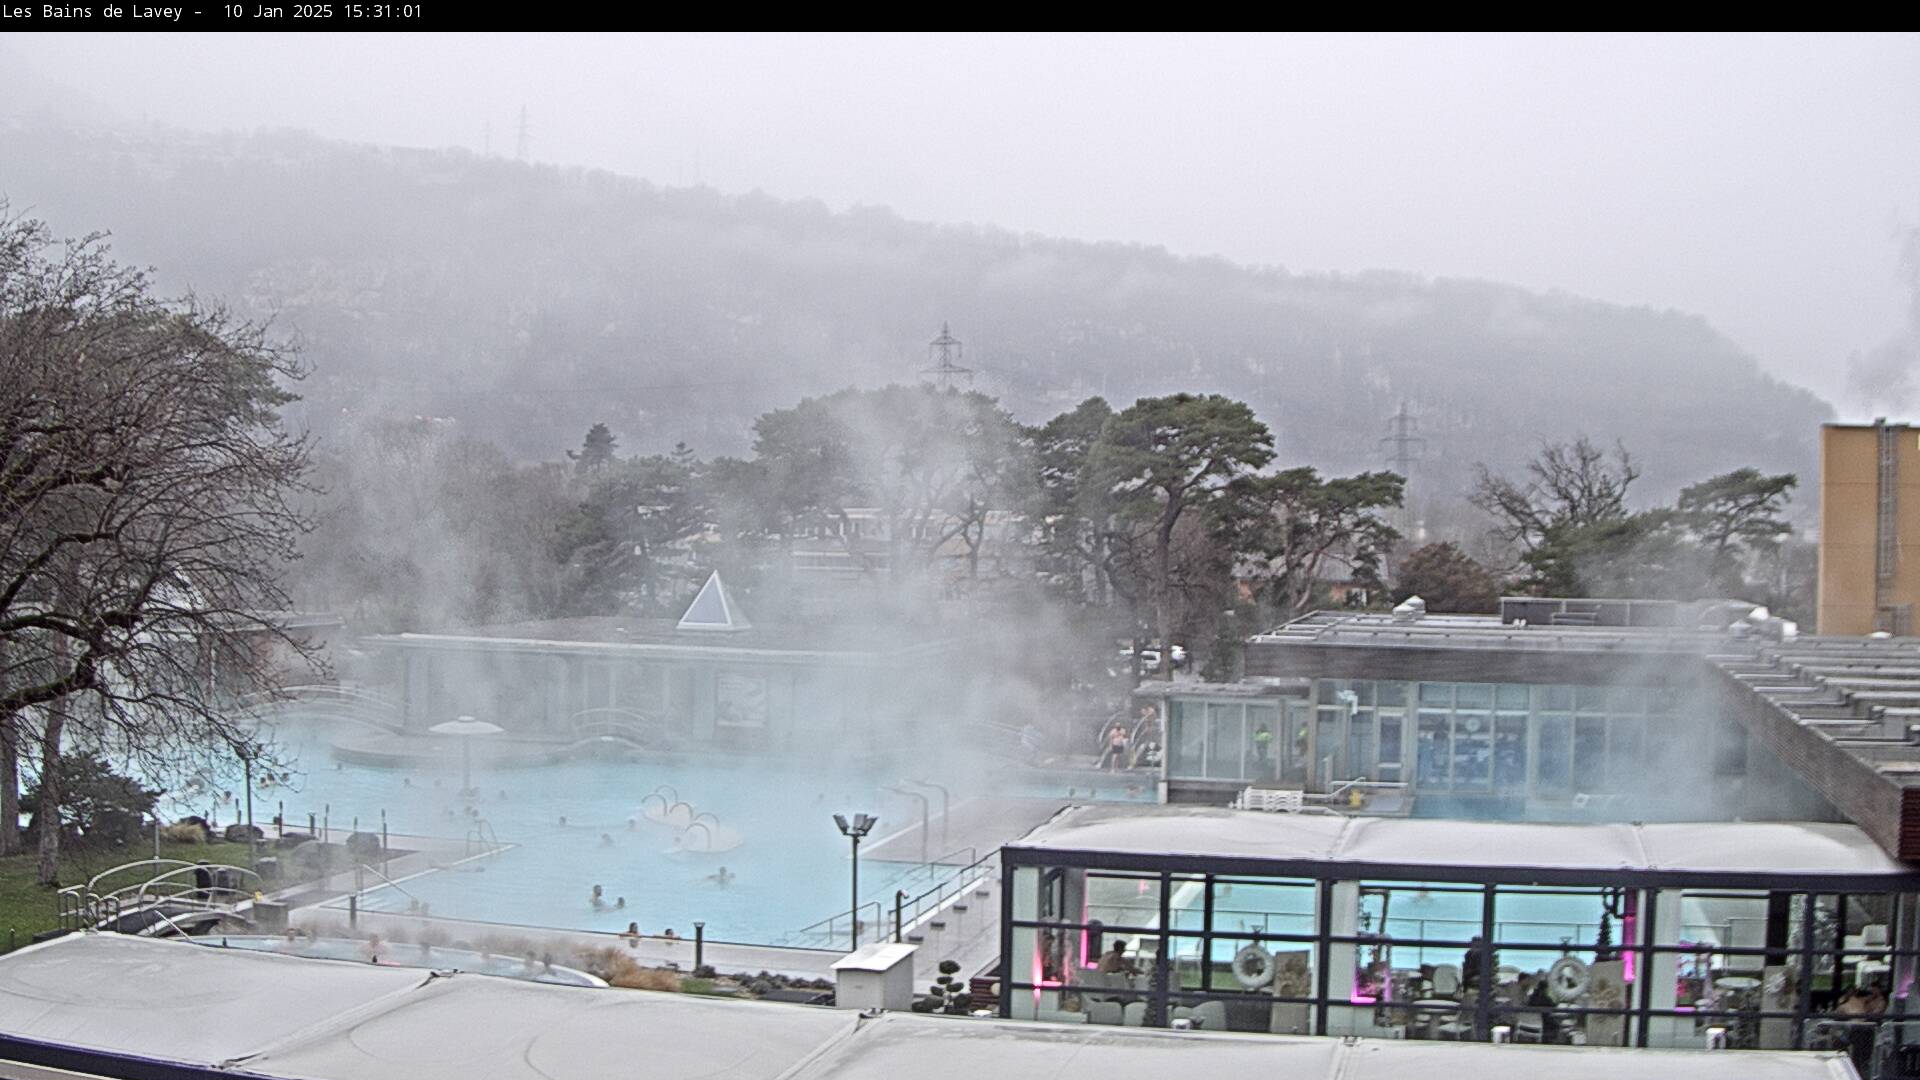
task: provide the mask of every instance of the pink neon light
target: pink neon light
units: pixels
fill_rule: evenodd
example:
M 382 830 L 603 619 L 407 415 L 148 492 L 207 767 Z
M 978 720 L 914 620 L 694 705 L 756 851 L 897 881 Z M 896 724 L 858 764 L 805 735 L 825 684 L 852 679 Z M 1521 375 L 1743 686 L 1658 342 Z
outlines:
M 1630 891 L 1626 894 L 1626 910 L 1622 919 L 1622 940 L 1624 944 L 1631 945 L 1636 943 L 1635 931 L 1637 923 L 1638 892 Z M 1623 954 L 1623 980 L 1628 983 L 1634 982 L 1635 976 L 1637 952 L 1628 951 Z

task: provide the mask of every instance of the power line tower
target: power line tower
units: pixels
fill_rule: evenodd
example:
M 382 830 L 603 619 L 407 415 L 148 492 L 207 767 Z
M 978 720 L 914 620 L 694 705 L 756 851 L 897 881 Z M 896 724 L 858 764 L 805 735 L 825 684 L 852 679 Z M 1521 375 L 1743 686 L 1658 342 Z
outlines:
M 528 161 L 530 145 L 530 132 L 527 108 L 523 105 L 519 112 L 516 142 L 516 160 L 523 162 Z
M 929 356 L 932 366 L 921 371 L 920 375 L 931 377 L 941 389 L 949 389 L 956 380 L 963 378 L 968 386 L 972 385 L 974 370 L 958 363 L 963 354 L 962 343 L 951 335 L 948 324 L 944 321 L 939 335 L 929 343 Z
M 1391 470 L 1403 478 L 1410 490 L 1413 467 L 1423 459 L 1427 440 L 1418 434 L 1418 419 L 1408 411 L 1407 403 L 1403 399 L 1397 411 L 1388 421 L 1388 434 L 1378 441 L 1387 451 L 1386 461 Z M 1421 524 L 1415 519 L 1410 491 L 1403 488 L 1400 530 L 1405 537 L 1414 537 Z
M 1398 410 L 1389 420 L 1389 434 L 1379 440 L 1380 444 L 1389 448 L 1387 463 L 1392 470 L 1404 478 L 1410 478 L 1412 467 L 1422 459 L 1427 440 L 1418 435 L 1418 419 L 1409 412 L 1406 403 L 1403 399 Z

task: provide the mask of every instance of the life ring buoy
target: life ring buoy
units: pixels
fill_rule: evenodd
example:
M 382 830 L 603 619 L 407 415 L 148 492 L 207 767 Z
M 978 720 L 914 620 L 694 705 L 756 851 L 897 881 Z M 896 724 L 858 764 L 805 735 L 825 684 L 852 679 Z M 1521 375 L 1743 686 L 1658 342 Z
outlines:
M 1547 975 L 1549 994 L 1556 1003 L 1565 1004 L 1575 1001 L 1586 993 L 1591 983 L 1591 973 L 1587 964 L 1575 956 L 1568 955 L 1558 958 L 1549 969 Z
M 1244 989 L 1257 990 L 1271 983 L 1275 976 L 1275 967 L 1272 954 L 1257 942 L 1243 946 L 1235 955 L 1232 964 L 1232 972 L 1236 980 Z

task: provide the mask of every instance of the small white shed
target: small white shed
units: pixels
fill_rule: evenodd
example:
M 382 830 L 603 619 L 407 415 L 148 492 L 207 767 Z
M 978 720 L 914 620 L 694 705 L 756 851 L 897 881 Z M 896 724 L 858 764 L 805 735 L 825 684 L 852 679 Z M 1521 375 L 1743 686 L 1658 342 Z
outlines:
M 918 945 L 888 942 L 862 946 L 834 963 L 837 1007 L 867 1010 L 876 1008 L 897 1011 L 909 1010 L 915 995 L 914 978 L 914 958 Z

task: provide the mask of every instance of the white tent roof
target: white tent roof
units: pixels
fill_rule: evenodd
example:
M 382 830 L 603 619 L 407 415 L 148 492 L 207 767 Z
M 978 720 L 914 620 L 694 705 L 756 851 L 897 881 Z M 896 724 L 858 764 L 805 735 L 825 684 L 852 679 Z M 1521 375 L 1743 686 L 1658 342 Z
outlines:
M 247 1070 L 297 1080 L 465 1080 L 482 1075 L 497 1080 L 583 1080 L 630 1075 L 721 1080 L 770 1080 L 855 1023 L 855 1013 L 795 1006 L 747 1007 L 741 1003 L 687 995 L 563 987 L 463 974 L 433 982 L 375 1012 L 348 1017 L 309 1038 L 268 1050 L 243 1062 Z
M 470 974 L 453 975 L 110 934 L 83 934 L 32 946 L 0 958 L 0 1033 L 75 1047 L 300 1080 L 458 1080 L 483 1075 L 496 1080 L 587 1080 L 631 1074 L 642 1061 L 649 1080 L 698 1077 L 719 1080 L 772 1080 L 854 1023 L 855 1013 L 799 1006 L 755 1005 L 683 995 L 566 987 Z
M 1430 1080 L 1435 1076 L 1551 1076 L 1565 1080 L 1694 1077 L 1709 1080 L 1845 1080 L 1855 1075 L 1843 1054 L 1658 1051 L 1396 1042 L 1164 1031 L 890 1014 L 863 1020 L 851 1011 L 608 989 L 566 987 L 465 974 L 450 975 L 104 934 L 70 935 L 0 957 L 0 1033 L 70 1047 L 287 1080 L 451 1080 L 480 1076 L 502 1080 L 599 1080 L 604 1077 L 836 1080 L 963 1080 L 1044 1075 L 1059 1080 L 1160 1080 L 1183 1075 L 1289 1076 L 1312 1080 Z
M 315 1023 L 418 988 L 432 976 L 420 970 L 340 963 L 316 964 L 294 957 L 207 948 L 143 938 L 104 934 L 68 937 L 18 950 L 0 959 L 0 1031 L 15 1036 L 92 1049 L 208 1064 L 232 1060 L 307 1029 Z
M 1206 807 L 1101 805 L 1069 807 L 1008 847 L 1020 849 L 1217 857 L 1277 861 L 1525 870 L 1665 871 L 1678 873 L 1879 876 L 1914 876 L 1917 869 L 1890 857 L 1856 825 L 1818 822 L 1724 822 L 1575 824 L 1409 819 L 1257 812 Z

